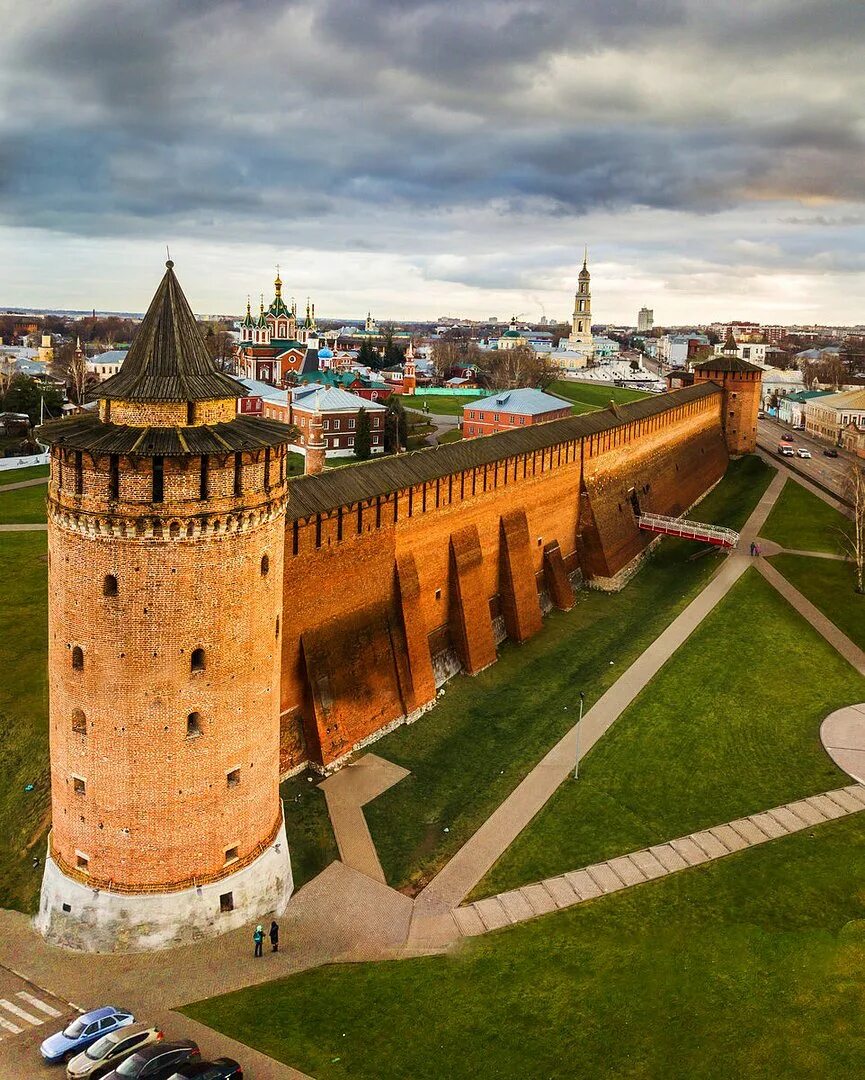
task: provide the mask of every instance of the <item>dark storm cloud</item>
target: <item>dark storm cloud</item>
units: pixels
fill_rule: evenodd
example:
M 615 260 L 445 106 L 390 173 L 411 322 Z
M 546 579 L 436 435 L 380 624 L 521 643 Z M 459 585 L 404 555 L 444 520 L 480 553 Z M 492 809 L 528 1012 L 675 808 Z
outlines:
M 865 202 L 859 83 L 865 6 L 846 2 L 773 0 L 724 7 L 697 0 L 472 0 L 320 0 L 290 4 L 259 0 L 154 0 L 132 6 L 100 0 L 70 0 L 13 21 L 0 46 L 0 221 L 93 236 L 174 231 L 188 235 L 400 250 L 419 248 L 457 216 L 462 246 L 471 246 L 472 214 L 572 220 L 592 211 L 624 212 L 636 207 L 707 214 L 759 201 L 806 198 Z

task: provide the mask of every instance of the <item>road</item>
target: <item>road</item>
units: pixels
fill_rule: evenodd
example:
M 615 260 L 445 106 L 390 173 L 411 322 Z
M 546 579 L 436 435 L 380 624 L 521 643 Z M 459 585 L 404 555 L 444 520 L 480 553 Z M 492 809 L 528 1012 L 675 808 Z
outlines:
M 15 974 L 7 968 L 0 966 L 0 1056 L 3 1077 L 24 1078 L 50 1076 L 57 1080 L 63 1071 L 43 1064 L 39 1052 L 39 1046 L 44 1039 L 62 1028 L 79 1013 L 73 1005 L 54 996 Z
M 798 457 L 784 459 L 788 464 L 793 463 L 800 472 L 840 495 L 844 493 L 847 471 L 851 462 L 856 460 L 854 455 L 842 449 L 838 449 L 839 458 L 831 458 L 824 455 L 827 444 L 819 441 L 801 430 L 794 430 L 790 426 L 773 419 L 767 418 L 758 421 L 758 442 L 762 449 L 776 456 L 782 434 L 793 434 L 793 447 L 807 447 L 813 455 L 811 459 L 803 459 Z

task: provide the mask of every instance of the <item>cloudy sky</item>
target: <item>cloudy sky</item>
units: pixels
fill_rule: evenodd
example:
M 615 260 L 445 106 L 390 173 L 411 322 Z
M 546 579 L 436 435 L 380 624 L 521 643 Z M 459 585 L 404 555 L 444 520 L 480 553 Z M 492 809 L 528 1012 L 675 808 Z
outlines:
M 865 5 L 855 0 L 752 0 L 727 5 L 701 0 L 189 0 L 41 0 L 39 5 L 0 0 L 0 304 L 131 310 L 145 309 L 162 269 L 167 242 L 190 300 L 197 311 L 238 311 L 248 292 L 272 294 L 273 264 L 280 262 L 287 294 L 313 295 L 320 315 L 434 318 L 439 315 L 566 317 L 585 243 L 589 244 L 596 321 L 633 322 L 645 302 L 663 324 L 733 318 L 802 322 L 865 322 Z

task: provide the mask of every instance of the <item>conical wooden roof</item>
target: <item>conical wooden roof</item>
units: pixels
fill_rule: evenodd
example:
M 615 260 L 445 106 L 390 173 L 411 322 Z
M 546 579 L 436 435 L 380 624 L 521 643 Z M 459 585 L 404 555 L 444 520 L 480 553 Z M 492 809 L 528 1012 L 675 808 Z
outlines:
M 208 352 L 192 311 L 174 273 L 173 261 L 166 262 L 166 271 L 118 374 L 103 382 L 98 392 L 98 397 L 143 402 L 169 402 L 209 400 L 242 397 L 246 391 L 234 379 L 218 371 Z

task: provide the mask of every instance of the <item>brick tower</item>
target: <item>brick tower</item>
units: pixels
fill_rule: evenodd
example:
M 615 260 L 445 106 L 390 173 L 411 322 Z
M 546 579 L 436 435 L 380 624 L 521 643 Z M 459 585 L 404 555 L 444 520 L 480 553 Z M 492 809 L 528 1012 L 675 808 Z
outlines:
M 217 934 L 272 911 L 282 912 L 293 887 L 279 792 L 279 699 L 286 445 L 290 429 L 276 421 L 237 416 L 237 401 L 244 389 L 214 366 L 170 263 L 119 374 L 100 385 L 96 410 L 44 425 L 41 436 L 52 446 L 48 502 L 50 727 L 52 824 L 36 926 L 53 942 L 92 951 L 158 948 Z
M 740 358 L 737 344 L 730 330 L 721 353 L 693 367 L 695 382 L 711 380 L 722 386 L 724 393 L 722 424 L 729 453 L 735 456 L 755 452 L 757 443 L 757 422 L 761 394 L 762 368 Z

